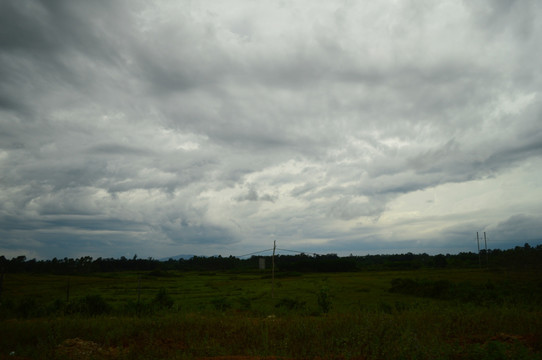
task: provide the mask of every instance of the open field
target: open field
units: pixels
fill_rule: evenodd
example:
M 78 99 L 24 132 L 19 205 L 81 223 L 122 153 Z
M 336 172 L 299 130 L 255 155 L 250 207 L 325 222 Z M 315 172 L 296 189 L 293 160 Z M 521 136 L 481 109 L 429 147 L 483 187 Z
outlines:
M 0 358 L 37 358 L 166 359 L 200 358 L 222 356 L 301 358 L 413 359 L 542 359 L 542 312 L 539 306 L 542 296 L 542 282 L 539 272 L 489 271 L 475 269 L 424 270 L 313 274 L 309 273 L 277 273 L 273 286 L 270 272 L 180 272 L 172 271 L 100 273 L 81 276 L 5 274 L 0 302 Z

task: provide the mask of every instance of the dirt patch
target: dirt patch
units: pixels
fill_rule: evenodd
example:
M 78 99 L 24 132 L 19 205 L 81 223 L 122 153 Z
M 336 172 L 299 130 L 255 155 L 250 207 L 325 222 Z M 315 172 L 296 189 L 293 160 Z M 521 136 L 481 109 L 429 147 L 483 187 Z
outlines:
M 97 343 L 79 338 L 75 338 L 71 339 L 67 339 L 60 344 L 56 349 L 56 355 L 64 358 L 71 359 L 89 360 L 92 359 L 114 359 L 118 358 L 123 354 L 123 350 L 118 348 L 112 347 L 104 348 Z

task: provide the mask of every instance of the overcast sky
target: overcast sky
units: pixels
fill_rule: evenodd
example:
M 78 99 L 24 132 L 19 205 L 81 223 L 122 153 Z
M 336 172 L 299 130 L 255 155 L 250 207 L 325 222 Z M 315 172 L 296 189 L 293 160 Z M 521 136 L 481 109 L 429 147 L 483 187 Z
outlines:
M 542 2 L 535 0 L 417 1 L 140 1 L 4 0 L 0 2 L 0 255 L 43 259 L 55 257 L 166 257 L 181 254 L 236 256 L 271 248 L 275 239 L 279 248 L 311 252 L 362 255 L 380 253 L 452 253 L 477 250 L 476 232 L 486 232 L 490 249 L 542 244 Z

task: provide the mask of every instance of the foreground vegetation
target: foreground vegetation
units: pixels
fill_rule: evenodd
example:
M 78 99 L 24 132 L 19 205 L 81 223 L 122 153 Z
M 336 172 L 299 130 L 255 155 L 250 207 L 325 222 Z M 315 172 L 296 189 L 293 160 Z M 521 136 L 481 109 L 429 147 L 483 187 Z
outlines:
M 228 313 L 223 316 L 207 316 L 200 314 L 176 314 L 172 316 L 130 317 L 60 318 L 4 321 L 2 325 L 1 349 L 4 355 L 12 351 L 17 355 L 43 359 L 62 358 L 85 358 L 85 352 L 91 352 L 93 358 L 116 359 L 176 359 L 221 356 L 272 356 L 286 358 L 343 358 L 378 359 L 540 359 L 540 313 L 519 313 L 511 309 L 502 309 L 497 313 L 492 309 L 465 307 L 441 308 L 436 306 L 389 312 L 362 311 L 351 314 L 336 314 L 316 317 L 295 315 L 273 318 L 255 318 L 250 316 Z
M 171 269 L 60 274 L 17 272 L 5 272 L 0 297 L 0 359 L 185 359 L 214 357 L 308 359 L 542 359 L 542 273 L 536 268 L 451 268 L 420 268 L 413 270 L 360 271 L 328 273 L 277 271 L 273 280 L 270 270 L 182 271 Z

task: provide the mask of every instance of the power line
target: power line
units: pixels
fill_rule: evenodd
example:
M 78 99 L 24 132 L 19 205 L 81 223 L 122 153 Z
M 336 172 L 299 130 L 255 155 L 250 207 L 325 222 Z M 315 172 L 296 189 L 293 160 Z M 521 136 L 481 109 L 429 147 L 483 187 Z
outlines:
M 303 254 L 311 254 L 315 256 L 319 256 L 321 254 L 307 252 L 303 251 L 292 250 L 286 249 L 277 248 L 277 250 L 281 250 L 282 251 L 298 253 Z
M 272 249 L 265 249 L 267 250 L 258 251 L 247 254 L 242 255 L 238 256 L 235 256 L 239 258 L 243 257 L 257 254 L 266 252 L 274 250 Z
M 280 248 L 276 248 L 276 250 L 288 252 L 303 254 L 307 254 L 317 256 L 321 256 L 321 254 L 314 253 L 310 252 L 294 250 Z M 272 247 L 271 249 L 261 250 L 262 251 L 257 251 L 242 255 L 236 256 L 234 257 L 240 258 L 253 255 L 259 254 L 261 253 L 273 251 Z

